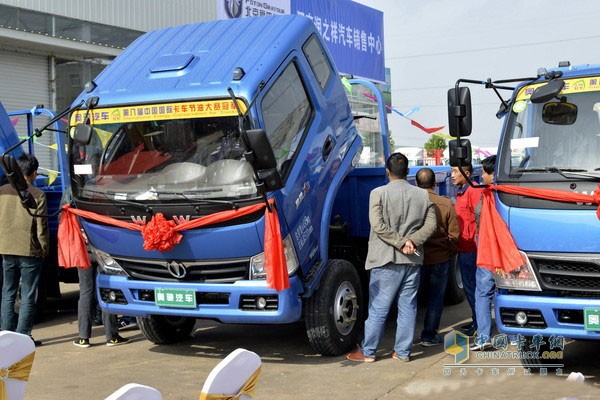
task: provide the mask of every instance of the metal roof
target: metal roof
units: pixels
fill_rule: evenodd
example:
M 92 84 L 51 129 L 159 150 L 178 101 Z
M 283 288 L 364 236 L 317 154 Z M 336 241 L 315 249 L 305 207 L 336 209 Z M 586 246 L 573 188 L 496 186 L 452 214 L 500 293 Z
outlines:
M 315 32 L 314 24 L 307 18 L 295 15 L 276 16 L 223 20 L 172 27 L 146 33 L 124 50 L 95 80 L 97 88 L 89 94 L 82 94 L 81 98 L 98 95 L 100 99 L 99 107 L 110 104 L 144 103 L 179 99 L 218 98 L 228 97 L 227 87 L 232 87 L 235 93 L 249 99 L 253 97 L 260 82 L 267 80 L 292 49 L 299 48 L 310 33 Z M 237 67 L 242 67 L 246 75 L 239 81 L 233 81 L 233 70 Z

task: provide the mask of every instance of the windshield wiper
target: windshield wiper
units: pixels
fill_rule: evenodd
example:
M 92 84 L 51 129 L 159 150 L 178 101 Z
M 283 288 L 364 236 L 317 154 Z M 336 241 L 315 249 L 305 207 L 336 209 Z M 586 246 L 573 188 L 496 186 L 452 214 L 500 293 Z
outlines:
M 176 195 L 183 197 L 191 206 L 196 206 L 199 204 L 212 204 L 227 205 L 231 207 L 232 209 L 237 210 L 241 206 L 236 202 L 226 200 L 206 199 L 191 199 L 183 193 L 179 192 L 172 192 L 156 191 L 157 194 Z M 195 192 L 186 192 L 189 194 Z
M 572 178 L 581 179 L 591 178 L 596 179 L 600 179 L 600 174 L 596 174 L 589 172 L 585 169 L 558 168 L 554 167 L 545 167 L 543 168 L 526 168 L 518 169 L 517 172 L 536 172 L 557 173 L 566 179 L 574 179 Z
M 144 209 L 145 213 L 153 213 L 152 207 L 148 206 L 148 205 L 126 200 L 116 199 L 109 197 L 109 195 L 116 195 L 119 193 L 113 192 L 109 192 L 111 191 L 106 192 L 91 190 L 92 189 L 81 188 L 81 192 L 85 191 L 90 193 L 99 194 L 103 196 L 113 204 L 111 205 L 117 206 L 128 205 L 133 206 Z

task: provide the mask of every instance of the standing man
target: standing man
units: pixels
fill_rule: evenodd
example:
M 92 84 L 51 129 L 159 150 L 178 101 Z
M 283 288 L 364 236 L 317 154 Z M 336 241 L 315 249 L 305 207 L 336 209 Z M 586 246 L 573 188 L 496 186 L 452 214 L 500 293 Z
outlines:
M 478 332 L 475 342 L 470 349 L 475 351 L 484 350 L 492 347 L 491 341 L 492 319 L 492 302 L 495 290 L 495 281 L 492 272 L 486 268 L 478 267 L 476 271 L 476 279 L 475 302 Z M 496 156 L 492 155 L 482 160 L 482 183 L 486 185 L 493 185 Z M 479 220 L 480 206 L 480 202 L 476 210 L 477 220 Z M 511 335 L 510 339 L 511 343 L 515 340 Z
M 474 189 L 468 185 L 467 181 L 460 171 L 458 167 L 452 167 L 451 177 L 453 184 L 459 187 L 455 205 L 460 231 L 458 250 L 459 261 L 462 279 L 466 296 L 472 311 L 472 322 L 459 328 L 468 336 L 473 336 L 477 330 L 477 324 L 475 302 L 476 272 L 477 268 L 476 264 L 477 248 L 475 237 L 477 229 L 475 210 L 481 198 L 481 191 Z M 466 176 L 470 177 L 473 171 L 472 164 L 461 167 Z
M 435 208 L 437 223 L 437 229 L 431 237 L 424 243 L 424 256 L 423 267 L 421 271 L 421 280 L 427 285 L 429 298 L 424 323 L 424 327 L 421 334 L 421 345 L 428 347 L 443 344 L 443 339 L 437 335 L 444 304 L 445 292 L 448 280 L 449 261 L 456 256 L 460 233 L 457 216 L 450 198 L 435 193 L 435 173 L 429 168 L 422 168 L 416 175 L 417 186 L 426 190 Z
M 435 211 L 425 191 L 409 184 L 406 179 L 408 172 L 408 159 L 402 153 L 393 153 L 386 162 L 386 173 L 390 181 L 387 185 L 376 188 L 370 193 L 369 208 L 369 217 L 371 228 L 365 268 L 370 271 L 368 318 L 365 323 L 365 336 L 359 349 L 346 356 L 348 360 L 360 362 L 374 362 L 377 349 L 391 305 L 397 300 L 398 314 L 393 358 L 405 362 L 409 362 L 414 333 L 417 309 L 417 292 L 419 285 L 420 268 L 423 262 L 423 244 L 436 229 Z
M 44 260 L 48 253 L 49 234 L 47 223 L 47 218 L 33 218 L 22 205 L 15 189 L 8 184 L 0 187 L 0 237 L 4 238 L 0 243 L 0 252 L 2 259 L 4 280 L 2 288 L 1 319 L 1 329 L 13 331 L 31 336 L 35 312 L 35 304 L 36 292 Z M 28 184 L 28 189 L 37 203 L 37 208 L 29 210 L 34 214 L 47 215 L 47 206 L 45 193 L 32 185 L 36 177 L 39 164 L 34 155 L 24 154 L 17 161 Z M 21 301 L 18 320 L 14 308 L 19 282 L 21 282 Z M 42 343 L 34 340 L 37 346 Z

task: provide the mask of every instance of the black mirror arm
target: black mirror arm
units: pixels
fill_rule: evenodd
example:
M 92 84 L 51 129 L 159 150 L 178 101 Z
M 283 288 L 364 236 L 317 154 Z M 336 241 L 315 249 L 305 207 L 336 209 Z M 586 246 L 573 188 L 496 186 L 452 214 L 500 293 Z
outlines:
M 39 129 L 35 129 L 32 136 L 39 137 L 41 136 L 43 131 L 48 130 L 58 132 L 62 132 L 64 131 L 52 129 L 49 127 L 69 113 L 80 108 L 84 103 L 82 99 L 78 104 L 72 107 L 68 107 L 53 118 L 49 121 L 46 125 Z
M 59 209 L 55 212 L 51 214 L 36 214 L 32 213 L 30 208 L 25 205 L 26 200 L 22 200 L 21 202 L 23 203 L 23 207 L 27 210 L 28 214 L 34 218 L 51 218 L 55 216 L 61 212 L 63 210 Z
M 51 129 L 50 126 L 70 112 L 81 107 L 84 103 L 83 99 L 79 104 L 71 108 L 67 108 L 60 113 L 49 121 L 45 126 L 39 129 L 35 129 L 33 133 L 29 136 L 21 140 L 17 143 L 6 150 L 1 156 L 2 158 L 13 150 L 29 140 L 33 137 L 41 137 L 43 130 L 49 130 L 59 132 L 63 132 L 65 131 Z
M 461 174 L 465 179 L 469 186 L 473 187 L 474 188 L 486 188 L 490 185 L 475 183 L 470 177 L 466 175 L 465 171 L 462 168 L 462 160 L 458 160 L 458 164 L 459 164 L 458 168 Z

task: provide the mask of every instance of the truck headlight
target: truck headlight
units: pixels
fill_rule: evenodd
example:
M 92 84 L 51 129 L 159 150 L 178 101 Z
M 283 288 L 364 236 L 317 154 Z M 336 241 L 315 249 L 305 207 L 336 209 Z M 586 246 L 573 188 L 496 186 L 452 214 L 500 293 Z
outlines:
M 127 275 L 126 273 L 116 260 L 106 253 L 91 246 L 91 251 L 96 261 L 101 272 L 110 275 Z
M 294 248 L 292 240 L 290 235 L 288 235 L 283 242 L 288 275 L 291 275 L 298 269 L 299 265 L 298 259 Z M 264 252 L 253 256 L 250 260 L 250 279 L 266 279 L 265 258 Z
M 494 274 L 495 281 L 497 288 L 520 290 L 537 291 L 541 291 L 540 285 L 533 270 L 532 266 L 527 256 L 524 252 L 520 252 L 524 262 L 520 267 L 508 273 L 503 271 L 499 274 Z

